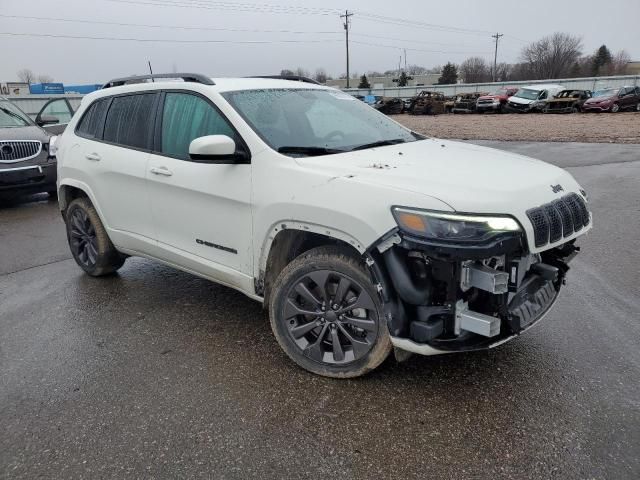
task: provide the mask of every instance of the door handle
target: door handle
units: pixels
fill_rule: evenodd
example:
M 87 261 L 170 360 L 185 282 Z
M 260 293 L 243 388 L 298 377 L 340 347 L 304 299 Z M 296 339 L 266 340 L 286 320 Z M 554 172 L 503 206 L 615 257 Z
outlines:
M 96 161 L 100 161 L 101 159 L 101 157 L 96 153 L 89 153 L 91 154 L 86 154 L 85 157 L 87 160 Z
M 150 172 L 156 175 L 168 176 L 172 176 L 173 174 L 172 172 L 165 167 L 161 167 L 155 168 L 157 167 L 151 167 Z

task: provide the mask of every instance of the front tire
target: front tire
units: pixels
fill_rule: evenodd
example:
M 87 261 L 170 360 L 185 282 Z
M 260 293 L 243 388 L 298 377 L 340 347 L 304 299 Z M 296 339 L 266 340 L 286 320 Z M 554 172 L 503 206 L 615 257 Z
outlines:
M 611 112 L 614 113 L 618 113 L 620 111 L 620 107 L 618 103 L 614 103 L 611 108 Z
M 319 375 L 337 378 L 350 378 L 363 375 L 380 365 L 387 357 L 391 349 L 391 344 L 380 299 L 365 266 L 344 247 L 319 247 L 308 251 L 295 259 L 280 273 L 274 285 L 270 311 L 271 326 L 278 343 L 289 357 L 302 368 Z
M 95 209 L 87 197 L 74 199 L 69 205 L 65 213 L 65 219 L 68 242 L 74 259 L 79 266 L 88 274 L 95 277 L 109 274 L 114 272 L 122 266 L 126 257 L 119 253 L 111 242 Z

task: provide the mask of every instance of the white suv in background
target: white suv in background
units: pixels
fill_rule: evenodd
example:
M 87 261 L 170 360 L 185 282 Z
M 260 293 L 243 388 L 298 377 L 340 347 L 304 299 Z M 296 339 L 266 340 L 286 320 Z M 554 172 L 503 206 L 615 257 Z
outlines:
M 79 266 L 94 277 L 116 272 L 130 255 L 147 257 L 241 291 L 268 307 L 273 331 L 284 352 L 303 368 L 325 376 L 354 377 L 379 366 L 394 345 L 398 356 L 407 351 L 427 355 L 492 347 L 517 335 L 539 320 L 555 301 L 577 247 L 574 242 L 591 228 L 592 221 L 584 191 L 567 171 L 533 159 L 473 145 L 422 137 L 344 92 L 312 83 L 271 78 L 213 79 L 195 74 L 174 74 L 143 77 L 114 80 L 99 91 L 86 96 L 58 143 L 59 197 L 71 251 Z

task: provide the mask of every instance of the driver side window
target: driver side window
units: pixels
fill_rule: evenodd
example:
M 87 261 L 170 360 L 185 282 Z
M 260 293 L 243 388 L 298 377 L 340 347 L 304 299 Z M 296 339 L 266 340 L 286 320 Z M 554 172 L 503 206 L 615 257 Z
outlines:
M 192 140 L 206 135 L 226 135 L 238 142 L 235 133 L 227 121 L 218 110 L 201 97 L 187 93 L 169 92 L 165 96 L 162 119 L 161 152 L 166 155 L 185 160 L 189 160 L 189 146 Z

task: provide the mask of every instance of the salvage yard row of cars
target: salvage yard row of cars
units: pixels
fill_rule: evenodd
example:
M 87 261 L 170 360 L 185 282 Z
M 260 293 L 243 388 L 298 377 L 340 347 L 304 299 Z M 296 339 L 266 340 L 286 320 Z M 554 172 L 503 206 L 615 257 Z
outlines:
M 492 93 L 461 93 L 452 97 L 447 97 L 440 92 L 423 91 L 411 99 L 379 97 L 373 106 L 384 114 L 391 114 L 434 115 L 444 113 L 521 113 L 540 112 L 545 113 L 616 112 L 628 110 L 640 111 L 640 86 L 627 86 L 619 88 L 607 88 L 595 91 L 575 89 L 567 89 L 561 85 L 551 84 L 540 84 L 521 87 L 503 87 Z

